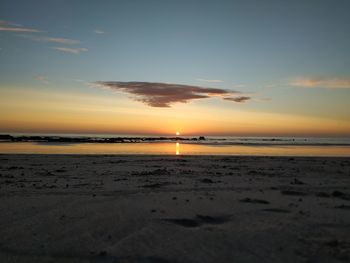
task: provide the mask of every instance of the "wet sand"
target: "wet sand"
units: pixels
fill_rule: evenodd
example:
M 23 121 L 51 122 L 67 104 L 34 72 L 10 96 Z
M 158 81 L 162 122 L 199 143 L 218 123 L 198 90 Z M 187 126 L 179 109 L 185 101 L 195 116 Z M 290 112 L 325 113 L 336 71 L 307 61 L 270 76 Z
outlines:
M 345 262 L 350 260 L 350 158 L 272 157 L 179 156 L 95 155 L 8 155 L 0 155 L 0 262 Z

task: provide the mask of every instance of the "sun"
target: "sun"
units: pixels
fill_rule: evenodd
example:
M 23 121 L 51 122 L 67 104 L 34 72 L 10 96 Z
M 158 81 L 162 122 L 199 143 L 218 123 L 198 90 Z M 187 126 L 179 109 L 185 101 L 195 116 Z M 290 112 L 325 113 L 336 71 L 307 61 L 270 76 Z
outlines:
M 180 134 L 180 132 L 178 130 L 176 133 L 176 136 L 179 136 Z

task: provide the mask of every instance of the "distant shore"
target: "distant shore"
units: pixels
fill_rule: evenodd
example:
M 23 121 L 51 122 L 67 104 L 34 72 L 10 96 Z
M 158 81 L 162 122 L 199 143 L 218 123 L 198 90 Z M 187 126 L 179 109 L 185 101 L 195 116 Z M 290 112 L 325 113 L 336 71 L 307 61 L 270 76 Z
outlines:
M 309 139 L 279 138 L 247 138 L 243 137 L 238 140 L 232 140 L 225 138 L 216 138 L 214 139 L 203 136 L 191 137 L 169 136 L 152 136 L 154 137 L 142 136 L 136 137 L 130 136 L 111 137 L 91 136 L 68 136 L 46 135 L 20 135 L 0 134 L 0 142 L 26 142 L 49 143 L 140 143 L 163 142 L 175 142 L 214 145 L 247 145 L 254 146 L 269 145 L 282 146 L 286 145 L 317 146 L 350 146 L 350 138 L 346 142 L 328 141 L 310 141 Z
M 156 142 L 167 141 L 165 142 L 174 141 L 202 141 L 206 140 L 204 136 L 195 137 L 187 138 L 177 136 L 175 137 L 115 137 L 108 138 L 98 137 L 93 137 L 83 136 L 79 137 L 61 136 L 52 136 L 48 135 L 40 136 L 15 136 L 5 134 L 7 135 L 0 135 L 0 141 L 7 142 L 53 142 L 74 143 L 72 142 L 81 143 L 126 143 L 149 142 Z

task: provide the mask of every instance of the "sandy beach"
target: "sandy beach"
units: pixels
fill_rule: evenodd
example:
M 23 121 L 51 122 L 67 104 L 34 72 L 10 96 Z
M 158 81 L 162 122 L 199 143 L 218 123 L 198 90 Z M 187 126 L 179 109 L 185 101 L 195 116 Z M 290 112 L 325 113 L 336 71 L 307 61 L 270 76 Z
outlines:
M 173 156 L 121 155 L 10 155 L 2 154 L 0 160 L 0 262 L 344 262 L 350 260 L 350 158 L 302 157 Z

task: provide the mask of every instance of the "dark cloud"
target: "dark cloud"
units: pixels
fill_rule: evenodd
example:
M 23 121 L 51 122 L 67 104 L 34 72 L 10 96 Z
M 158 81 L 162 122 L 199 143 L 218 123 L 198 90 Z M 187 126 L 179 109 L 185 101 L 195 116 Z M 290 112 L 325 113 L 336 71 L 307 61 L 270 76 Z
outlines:
M 232 101 L 235 102 L 239 103 L 243 103 L 251 99 L 251 97 L 245 96 L 240 96 L 236 97 L 225 97 L 224 100 Z
M 110 89 L 116 91 L 132 94 L 134 99 L 153 107 L 169 107 L 175 103 L 187 103 L 192 100 L 214 97 L 233 96 L 240 93 L 236 91 L 229 91 L 224 89 L 203 87 L 197 86 L 177 84 L 144 82 L 126 82 L 104 81 L 99 81 L 94 83 L 101 87 Z M 234 98 L 225 98 L 225 99 L 237 102 L 243 102 L 243 100 L 235 101 Z

